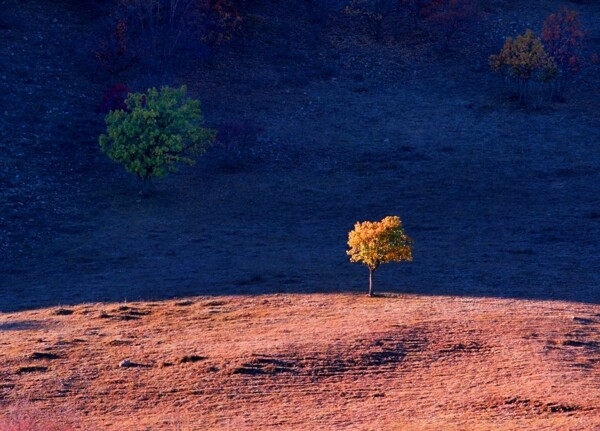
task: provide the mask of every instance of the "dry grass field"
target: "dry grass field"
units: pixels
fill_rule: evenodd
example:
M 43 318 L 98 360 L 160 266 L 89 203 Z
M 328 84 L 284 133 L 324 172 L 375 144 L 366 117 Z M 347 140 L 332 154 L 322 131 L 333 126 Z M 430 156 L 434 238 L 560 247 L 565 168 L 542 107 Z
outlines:
M 63 411 L 78 430 L 307 430 L 600 430 L 600 306 L 572 303 L 428 296 L 386 295 L 374 298 L 349 294 L 286 295 L 198 297 L 177 301 L 95 304 L 5 314 L 0 317 L 0 398 L 6 402 L 27 399 L 51 416 Z M 124 359 L 132 362 L 129 367 L 118 366 Z
M 442 54 L 428 35 L 406 33 L 390 44 L 374 44 L 338 16 L 322 26 L 302 19 L 302 2 L 254 1 L 245 30 L 248 40 L 209 63 L 179 71 L 172 85 L 187 84 L 190 95 L 200 99 L 209 127 L 246 120 L 263 130 L 239 170 L 221 169 L 210 150 L 196 165 L 156 182 L 151 198 L 138 199 L 135 179 L 99 152 L 98 136 L 103 130 L 103 115 L 94 112 L 111 82 L 100 74 L 87 46 L 96 17 L 75 0 L 0 1 L 0 89 L 3 95 L 0 128 L 0 417 L 15 408 L 31 409 L 34 416 L 88 431 L 322 430 L 473 431 L 600 431 L 600 110 L 600 3 L 591 1 L 487 0 L 481 23 L 466 42 Z M 546 16 L 565 6 L 579 11 L 586 31 L 585 66 L 570 85 L 564 101 L 525 106 L 510 98 L 510 85 L 490 72 L 488 59 L 506 39 L 530 27 L 538 32 Z M 348 232 L 356 221 L 380 219 L 387 215 L 399 215 L 414 243 L 414 263 L 384 267 L 375 277 L 376 298 L 366 297 L 367 269 L 349 263 L 345 251 Z M 119 77 L 138 89 L 134 76 Z

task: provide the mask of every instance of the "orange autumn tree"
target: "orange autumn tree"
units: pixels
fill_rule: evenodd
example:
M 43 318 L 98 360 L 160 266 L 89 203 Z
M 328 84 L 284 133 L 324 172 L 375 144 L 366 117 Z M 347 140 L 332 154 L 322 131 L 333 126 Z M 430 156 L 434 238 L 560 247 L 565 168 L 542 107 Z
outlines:
M 547 53 L 541 40 L 533 31 L 528 29 L 525 34 L 517 36 L 516 39 L 508 38 L 499 54 L 490 56 L 490 66 L 495 72 L 509 77 L 516 81 L 517 85 L 517 92 L 520 99 L 524 99 L 528 96 L 530 81 L 536 81 L 546 83 L 550 82 L 556 77 L 557 69 L 554 59 Z
M 369 270 L 369 296 L 373 296 L 373 274 L 381 264 L 391 262 L 412 261 L 412 239 L 407 236 L 402 225 L 400 218 L 396 216 L 388 216 L 378 222 L 357 222 L 353 230 L 349 232 L 348 244 L 350 248 L 347 253 L 350 257 L 350 262 L 356 262 L 365 264 Z

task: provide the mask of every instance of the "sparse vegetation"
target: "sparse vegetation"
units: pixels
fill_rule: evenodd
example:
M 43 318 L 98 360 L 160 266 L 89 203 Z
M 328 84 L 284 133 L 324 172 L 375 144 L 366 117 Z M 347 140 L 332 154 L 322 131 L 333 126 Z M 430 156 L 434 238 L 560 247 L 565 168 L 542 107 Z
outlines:
M 356 18 L 361 23 L 366 25 L 375 41 L 380 42 L 384 39 L 386 26 L 391 18 L 399 13 L 401 4 L 399 0 L 351 0 L 344 12 L 349 16 Z
M 216 156 L 221 169 L 230 172 L 235 172 L 241 169 L 251 160 L 253 156 L 252 152 L 256 149 L 258 139 L 262 131 L 260 127 L 254 123 L 249 121 L 239 121 L 235 122 L 228 122 L 220 125 L 217 129 L 216 137 L 214 142 L 213 151 L 217 153 Z
M 467 33 L 475 24 L 481 12 L 478 5 L 475 0 L 430 0 L 421 7 L 420 14 L 429 24 L 433 32 L 437 37 L 441 44 L 441 49 L 445 51 L 460 34 Z
M 214 139 L 214 131 L 202 127 L 203 119 L 199 101 L 187 98 L 185 86 L 178 89 L 163 87 L 159 90 L 152 88 L 146 93 L 131 93 L 126 100 L 127 110 L 112 110 L 106 117 L 107 133 L 100 136 L 100 146 L 103 152 L 114 161 L 123 165 L 127 171 L 135 175 L 143 181 L 142 195 L 148 195 L 151 178 L 164 176 L 170 172 L 176 172 L 178 163 L 192 164 L 194 160 L 190 157 L 202 154 Z
M 135 65 L 141 65 L 139 73 L 149 75 L 155 79 L 163 79 L 170 74 L 179 66 L 195 60 L 206 59 L 223 44 L 231 40 L 241 26 L 242 18 L 236 7 L 228 0 L 115 0 L 111 5 L 93 41 L 92 51 L 102 68 L 115 77 Z
M 412 261 L 412 240 L 405 233 L 400 219 L 396 216 L 387 216 L 379 222 L 357 222 L 353 230 L 349 232 L 348 244 L 350 248 L 347 253 L 350 257 L 351 262 L 356 262 L 365 264 L 369 270 L 369 296 L 373 296 L 373 274 L 381 264 L 392 262 Z
M 410 27 L 417 28 L 421 22 L 426 22 L 425 30 L 440 42 L 442 50 L 447 50 L 455 39 L 460 35 L 469 31 L 480 15 L 480 10 L 476 0 L 351 0 L 344 10 L 347 15 L 353 17 L 359 25 L 361 24 L 367 29 L 376 42 L 382 42 L 387 39 L 392 39 L 404 27 Z
M 200 13 L 200 18 L 201 40 L 206 43 L 213 49 L 227 42 L 231 41 L 242 25 L 243 19 L 239 10 L 234 1 L 230 0 L 196 0 Z
M 121 18 L 105 26 L 95 34 L 95 38 L 93 44 L 92 52 L 97 62 L 98 66 L 110 75 L 115 76 L 131 68 L 138 60 L 135 54 L 131 50 L 129 39 L 127 22 Z

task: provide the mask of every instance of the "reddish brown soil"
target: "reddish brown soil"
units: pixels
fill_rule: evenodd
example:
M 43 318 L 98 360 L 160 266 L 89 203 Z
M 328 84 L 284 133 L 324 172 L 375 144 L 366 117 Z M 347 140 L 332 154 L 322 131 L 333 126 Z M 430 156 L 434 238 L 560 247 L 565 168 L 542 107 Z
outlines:
M 0 397 L 7 402 L 30 398 L 35 406 L 52 413 L 53 409 L 68 409 L 82 429 L 131 430 L 186 429 L 200 430 L 223 429 L 500 430 L 600 430 L 600 306 L 570 303 L 446 297 L 394 296 L 372 298 L 354 295 L 270 295 L 251 297 L 194 298 L 182 301 L 85 305 L 8 314 L 0 316 Z M 118 366 L 125 358 L 138 365 L 127 369 Z

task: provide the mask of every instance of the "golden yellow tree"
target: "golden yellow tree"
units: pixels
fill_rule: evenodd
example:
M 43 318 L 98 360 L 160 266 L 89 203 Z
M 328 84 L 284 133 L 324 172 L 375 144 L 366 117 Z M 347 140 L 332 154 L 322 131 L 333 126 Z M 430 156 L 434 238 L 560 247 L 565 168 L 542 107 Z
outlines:
M 407 236 L 402 225 L 400 218 L 396 216 L 388 216 L 378 222 L 357 222 L 353 230 L 349 232 L 348 244 L 350 248 L 347 253 L 350 257 L 350 262 L 356 262 L 365 264 L 369 270 L 369 296 L 373 296 L 373 274 L 381 264 L 391 262 L 412 261 L 412 239 Z

